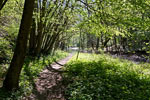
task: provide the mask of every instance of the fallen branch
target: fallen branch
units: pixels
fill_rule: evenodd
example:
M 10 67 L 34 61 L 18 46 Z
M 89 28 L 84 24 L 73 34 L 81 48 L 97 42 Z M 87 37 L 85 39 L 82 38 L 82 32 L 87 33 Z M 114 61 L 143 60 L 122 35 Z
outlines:
M 55 60 L 54 61 L 55 63 L 61 66 L 65 66 L 59 63 Z

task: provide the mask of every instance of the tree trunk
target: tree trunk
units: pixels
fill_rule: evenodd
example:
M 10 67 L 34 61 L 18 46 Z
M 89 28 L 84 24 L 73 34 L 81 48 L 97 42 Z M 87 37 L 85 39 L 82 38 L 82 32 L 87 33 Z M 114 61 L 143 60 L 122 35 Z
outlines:
M 42 48 L 42 54 L 48 47 L 49 42 L 50 43 L 52 36 L 51 36 L 48 34 L 45 40 L 44 44 Z
M 115 52 L 117 52 L 117 43 L 116 36 L 114 36 L 114 40 Z
M 44 29 L 44 21 L 43 20 L 45 15 L 46 5 L 46 1 L 48 0 L 43 0 L 42 7 L 40 14 L 40 19 L 38 33 L 37 40 L 37 44 L 36 51 L 35 52 L 37 56 L 41 51 L 42 44 L 43 40 L 44 32 L 43 33 Z
M 51 53 L 51 52 L 56 41 L 59 35 L 57 34 L 55 35 L 53 35 L 55 36 L 50 39 L 52 39 L 50 43 L 47 45 L 49 45 L 46 51 L 46 53 Z
M 1 11 L 8 0 L 1 0 L 0 3 L 0 11 Z
M 0 8 L 2 5 L 4 0 L 0 0 Z
M 65 47 L 65 43 L 63 42 L 61 42 L 61 50 L 63 50 L 64 52 Z
M 97 37 L 97 39 L 96 50 L 100 49 L 99 48 L 99 37 Z
M 32 55 L 34 54 L 34 52 L 36 41 L 36 34 L 35 36 L 36 32 L 35 33 L 36 29 L 36 25 L 35 20 L 36 19 L 32 18 L 32 26 L 30 34 L 29 45 L 29 54 Z
M 17 38 L 17 42 L 14 54 L 9 68 L 7 73 L 6 78 L 5 78 L 3 87 L 10 91 L 14 89 L 17 89 L 19 85 L 19 78 L 21 70 L 23 66 L 25 55 L 26 55 L 27 43 L 29 33 L 32 20 L 33 11 L 34 7 L 34 1 L 36 0 L 25 0 L 24 10 L 23 12 L 20 28 L 19 33 Z

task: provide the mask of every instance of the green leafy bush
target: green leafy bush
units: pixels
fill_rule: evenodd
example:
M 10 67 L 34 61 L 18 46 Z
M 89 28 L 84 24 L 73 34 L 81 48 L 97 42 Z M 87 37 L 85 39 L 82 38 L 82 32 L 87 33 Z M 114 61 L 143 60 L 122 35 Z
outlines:
M 123 60 L 115 59 L 109 56 L 105 55 L 80 54 L 79 59 L 80 60 L 75 60 L 73 59 L 66 67 L 67 73 L 64 74 L 64 75 L 67 81 L 68 78 L 68 85 L 65 92 L 66 96 L 67 99 L 68 97 L 68 100 L 149 100 L 150 98 L 150 73 L 148 73 L 150 70 L 150 65 L 146 66 L 148 67 L 143 67 L 141 63 L 141 65 L 137 65 L 126 60 Z

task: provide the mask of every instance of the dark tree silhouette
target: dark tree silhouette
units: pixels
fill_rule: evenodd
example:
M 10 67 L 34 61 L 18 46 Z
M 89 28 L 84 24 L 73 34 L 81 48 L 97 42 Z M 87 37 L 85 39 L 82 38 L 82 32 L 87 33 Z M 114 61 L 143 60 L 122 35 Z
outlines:
M 27 42 L 29 33 L 32 20 L 34 5 L 34 1 L 36 0 L 25 0 L 25 3 L 22 17 L 19 33 L 17 38 L 17 42 L 14 54 L 9 68 L 5 79 L 4 82 L 3 87 L 10 91 L 14 89 L 17 89 L 19 85 L 19 78 L 20 74 L 24 61 L 26 53 L 27 46 Z
M 4 6 L 8 0 L 1 0 L 0 3 L 0 12 Z

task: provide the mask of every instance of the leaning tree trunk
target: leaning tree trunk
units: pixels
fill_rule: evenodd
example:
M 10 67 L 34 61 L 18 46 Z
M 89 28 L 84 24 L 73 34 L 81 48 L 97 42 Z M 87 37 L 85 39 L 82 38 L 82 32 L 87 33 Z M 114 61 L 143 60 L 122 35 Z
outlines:
M 3 2 L 3 0 L 0 0 L 0 8 L 2 6 Z
M 34 5 L 34 1 L 36 0 L 25 0 L 24 10 L 23 12 L 20 28 L 19 33 L 17 38 L 17 42 L 14 54 L 9 68 L 7 73 L 6 78 L 5 78 L 3 87 L 10 91 L 14 89 L 17 89 L 19 85 L 19 78 L 20 74 L 24 61 L 26 53 L 27 46 L 27 42 L 29 33 L 32 20 L 33 11 Z
M 0 11 L 1 11 L 8 0 L 1 0 L 0 3 Z

